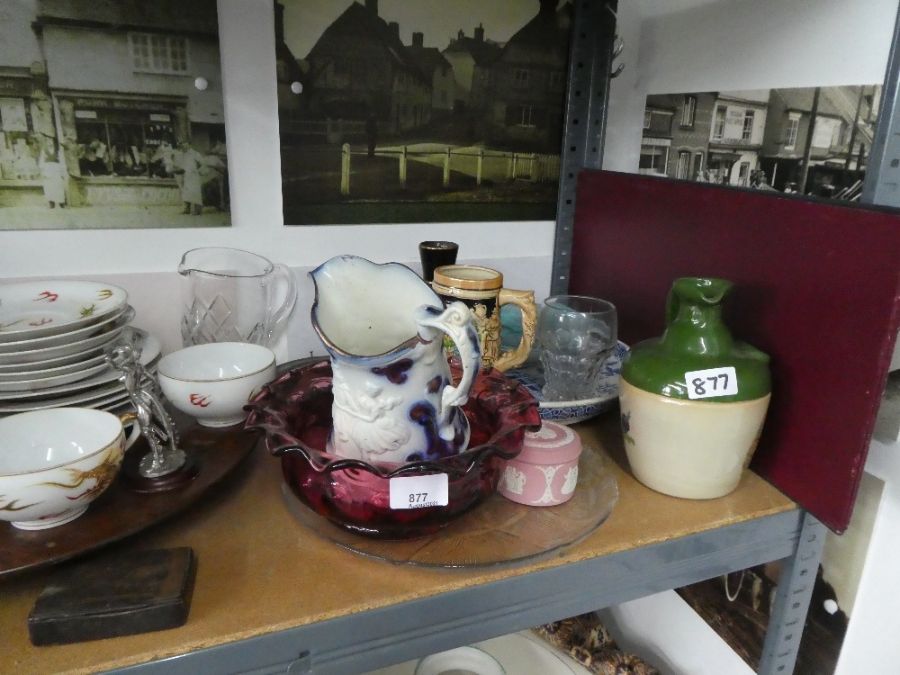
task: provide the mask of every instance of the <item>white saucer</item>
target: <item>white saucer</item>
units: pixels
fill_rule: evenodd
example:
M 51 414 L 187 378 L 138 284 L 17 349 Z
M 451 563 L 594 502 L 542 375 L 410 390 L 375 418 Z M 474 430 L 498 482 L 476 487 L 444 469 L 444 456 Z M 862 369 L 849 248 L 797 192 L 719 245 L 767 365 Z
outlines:
M 22 412 L 52 408 L 73 406 L 94 408 L 108 404 L 122 402 L 127 396 L 123 382 L 115 382 L 99 388 L 81 392 L 68 396 L 32 400 L 24 402 L 6 403 L 0 403 L 0 416 Z M 148 374 L 155 374 L 155 362 L 147 367 Z
M 104 320 L 108 315 L 124 308 L 128 298 L 126 290 L 110 284 L 85 281 L 57 280 L 42 281 L 9 283 L 0 285 L 0 343 L 25 340 L 64 333 Z
M 102 352 L 84 360 L 45 369 L 26 369 L 16 370 L 14 366 L 12 370 L 0 369 L 0 383 L 27 380 L 47 379 L 72 373 L 76 373 L 90 369 L 96 366 L 105 364 L 105 356 Z
M 9 392 L 20 394 L 27 392 L 34 392 L 53 388 L 86 379 L 107 369 L 107 365 L 102 358 L 100 361 L 91 365 L 59 374 L 52 374 L 48 376 L 32 377 L 30 372 L 23 375 L 28 379 L 9 379 L 9 376 L 0 375 L 0 393 Z M 24 376 L 20 374 L 15 376 L 19 378 Z
M 105 366 L 101 371 L 88 378 L 79 381 L 34 391 L 0 392 L 0 401 L 24 401 L 31 399 L 54 397 L 73 392 L 101 387 L 106 384 L 117 381 L 122 373 L 110 366 Z M 161 345 L 158 339 L 148 334 L 144 338 L 141 356 L 141 362 L 145 367 L 154 363 L 160 355 Z
M 37 337 L 23 340 L 0 342 L 0 354 L 12 354 L 21 352 L 37 350 L 76 343 L 88 338 L 101 335 L 127 323 L 134 318 L 134 310 L 129 304 L 120 310 L 105 317 L 101 321 L 73 330 L 54 335 Z
M 90 353 L 91 350 L 101 347 L 116 339 L 126 327 L 124 323 L 119 326 L 99 335 L 93 336 L 77 342 L 30 350 L 7 353 L 0 353 L 0 365 L 5 365 L 29 363 L 54 359 L 83 352 Z
M 78 352 L 44 360 L 34 360 L 26 362 L 8 364 L 0 362 L 0 373 L 5 375 L 10 374 L 18 375 L 38 371 L 47 371 L 53 369 L 59 369 L 58 373 L 62 373 L 64 368 L 69 368 L 64 372 L 69 372 L 80 369 L 88 362 L 98 358 L 105 359 L 102 346 L 89 347 Z M 20 376 L 14 379 L 25 379 Z

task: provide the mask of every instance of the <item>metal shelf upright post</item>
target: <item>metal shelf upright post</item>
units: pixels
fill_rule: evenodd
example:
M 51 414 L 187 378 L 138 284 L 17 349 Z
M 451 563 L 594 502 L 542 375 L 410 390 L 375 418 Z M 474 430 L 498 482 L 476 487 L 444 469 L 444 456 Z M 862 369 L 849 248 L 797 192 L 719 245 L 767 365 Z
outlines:
M 601 168 L 615 35 L 617 0 L 576 0 L 574 8 L 574 24 L 571 35 L 566 111 L 561 152 L 561 162 L 551 284 L 551 294 L 565 293 L 568 288 L 575 208 L 575 197 L 578 174 L 582 168 Z

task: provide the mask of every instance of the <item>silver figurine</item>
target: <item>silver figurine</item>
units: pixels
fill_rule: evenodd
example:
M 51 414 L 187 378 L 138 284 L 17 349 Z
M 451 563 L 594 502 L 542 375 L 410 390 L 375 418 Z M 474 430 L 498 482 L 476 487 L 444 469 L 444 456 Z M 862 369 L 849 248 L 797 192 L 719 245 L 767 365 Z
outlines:
M 174 422 L 162 404 L 162 396 L 152 375 L 148 374 L 141 362 L 143 339 L 142 332 L 136 329 L 127 329 L 120 338 L 106 351 L 106 360 L 114 368 L 123 373 L 121 377 L 136 413 L 138 425 L 151 450 L 139 462 L 139 474 L 145 478 L 157 478 L 168 475 L 182 468 L 187 460 L 186 455 L 178 446 L 179 442 L 178 433 Z

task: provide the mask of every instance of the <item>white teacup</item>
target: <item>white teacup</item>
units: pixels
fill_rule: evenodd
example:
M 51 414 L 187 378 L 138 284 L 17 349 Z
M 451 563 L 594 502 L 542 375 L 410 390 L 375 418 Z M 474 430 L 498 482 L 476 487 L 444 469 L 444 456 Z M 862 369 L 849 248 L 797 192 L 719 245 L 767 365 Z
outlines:
M 119 416 L 103 411 L 84 408 L 54 408 L 13 415 L 0 420 L 0 518 L 23 530 L 41 530 L 68 523 L 83 514 L 90 503 L 109 487 L 120 468 L 124 454 L 141 433 L 137 423 L 126 440 L 123 426 L 134 421 L 134 413 L 127 413 Z
M 190 346 L 167 355 L 160 360 L 158 367 L 158 377 L 163 393 L 176 408 L 193 417 L 203 426 L 222 427 L 241 423 L 247 414 L 242 410 L 251 396 L 261 387 L 274 379 L 276 372 L 275 355 L 270 349 L 256 344 L 234 342 L 221 342 Z

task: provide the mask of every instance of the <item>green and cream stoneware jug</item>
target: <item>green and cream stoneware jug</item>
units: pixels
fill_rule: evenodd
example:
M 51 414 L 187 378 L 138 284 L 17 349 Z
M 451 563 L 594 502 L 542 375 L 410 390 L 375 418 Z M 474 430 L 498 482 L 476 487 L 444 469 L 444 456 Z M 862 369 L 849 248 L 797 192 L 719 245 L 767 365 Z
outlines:
M 772 391 L 768 355 L 745 343 L 735 341 L 722 319 L 722 303 L 733 285 L 725 279 L 687 277 L 676 279 L 669 293 L 666 310 L 667 327 L 662 336 L 635 344 L 623 366 L 620 383 L 620 401 L 625 448 L 633 473 L 642 483 L 659 492 L 683 498 L 704 499 L 720 497 L 734 491 L 757 445 Z

